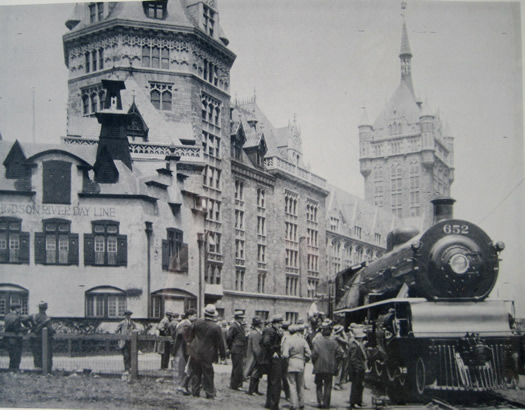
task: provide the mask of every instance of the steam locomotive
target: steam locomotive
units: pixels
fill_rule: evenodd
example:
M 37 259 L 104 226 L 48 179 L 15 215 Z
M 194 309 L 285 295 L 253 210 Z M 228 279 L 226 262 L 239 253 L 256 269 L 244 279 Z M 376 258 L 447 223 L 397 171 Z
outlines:
M 418 401 L 430 390 L 455 391 L 486 391 L 508 387 L 517 381 L 519 337 L 513 332 L 510 315 L 504 301 L 487 299 L 496 282 L 498 274 L 499 254 L 504 248 L 503 242 L 493 242 L 485 232 L 473 223 L 452 218 L 454 200 L 449 197 L 432 201 L 434 206 L 434 225 L 421 234 L 412 228 L 399 228 L 388 235 L 386 253 L 374 261 L 341 271 L 333 282 L 333 314 L 343 315 L 346 327 L 352 322 L 368 324 L 369 365 L 373 377 L 387 386 L 387 395 L 396 402 Z

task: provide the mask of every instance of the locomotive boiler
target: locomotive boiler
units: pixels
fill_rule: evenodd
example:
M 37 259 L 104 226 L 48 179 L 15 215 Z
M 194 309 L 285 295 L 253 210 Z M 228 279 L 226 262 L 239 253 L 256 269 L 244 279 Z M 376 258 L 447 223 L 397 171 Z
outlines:
M 414 229 L 404 227 L 391 232 L 387 239 L 387 252 L 374 261 L 344 270 L 334 278 L 334 314 L 344 316 L 347 327 L 351 322 L 368 324 L 369 363 L 374 377 L 386 385 L 388 394 L 394 401 L 418 400 L 429 390 L 472 391 L 494 390 L 506 387 L 517 380 L 517 361 L 518 339 L 510 325 L 508 309 L 504 301 L 487 299 L 497 280 L 499 265 L 499 254 L 504 248 L 503 242 L 493 242 L 483 230 L 471 222 L 452 218 L 453 199 L 448 198 L 434 200 L 434 225 L 421 234 Z

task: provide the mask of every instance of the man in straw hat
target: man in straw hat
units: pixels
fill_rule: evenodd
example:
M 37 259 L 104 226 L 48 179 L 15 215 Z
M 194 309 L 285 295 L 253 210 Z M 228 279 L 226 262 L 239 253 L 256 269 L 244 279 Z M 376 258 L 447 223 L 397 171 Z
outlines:
M 192 377 L 191 384 L 191 392 L 193 396 L 199 397 L 201 387 L 203 388 L 208 399 L 213 399 L 216 395 L 214 384 L 214 375 L 213 362 L 217 361 L 219 355 L 224 360 L 226 352 L 221 330 L 220 326 L 216 322 L 218 315 L 215 305 L 209 303 L 204 310 L 204 319 L 199 319 L 194 322 L 191 333 L 192 339 L 190 350 L 190 364 Z
M 245 324 L 244 322 L 245 316 L 243 311 L 238 310 L 234 312 L 234 320 L 227 332 L 227 338 L 226 338 L 228 349 L 231 355 L 232 361 L 232 367 L 230 383 L 230 388 L 234 390 L 241 390 L 244 377 L 243 373 L 244 367 L 244 357 L 246 352 L 247 342 L 245 330 Z
M 304 408 L 304 375 L 305 363 L 311 358 L 311 352 L 307 342 L 301 334 L 303 327 L 299 325 L 290 325 L 288 329 L 289 335 L 284 341 L 282 345 L 282 353 L 283 357 L 287 362 L 287 375 L 290 392 L 291 409 L 297 409 Z
M 351 384 L 350 401 L 350 408 L 360 408 L 364 406 L 362 399 L 363 393 L 366 364 L 367 355 L 363 341 L 366 336 L 362 327 L 356 327 L 353 332 L 354 334 L 354 339 L 350 342 L 349 351 L 350 371 L 352 386 Z

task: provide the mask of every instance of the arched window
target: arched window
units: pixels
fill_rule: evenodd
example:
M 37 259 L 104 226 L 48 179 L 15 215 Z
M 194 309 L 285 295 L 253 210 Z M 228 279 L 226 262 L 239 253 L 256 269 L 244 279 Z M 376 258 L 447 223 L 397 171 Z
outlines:
M 160 109 L 160 95 L 161 95 L 160 91 L 155 89 L 151 91 L 151 102 L 156 109 Z
M 22 305 L 22 314 L 28 314 L 28 298 L 29 294 L 28 290 L 24 288 L 17 285 L 9 284 L 0 284 L 0 317 L 4 317 L 8 313 L 10 312 L 11 305 L 18 304 Z
M 126 309 L 126 305 L 127 301 L 126 294 L 123 290 L 112 286 L 99 286 L 86 291 L 85 296 L 85 316 L 92 318 L 113 318 L 122 317 Z

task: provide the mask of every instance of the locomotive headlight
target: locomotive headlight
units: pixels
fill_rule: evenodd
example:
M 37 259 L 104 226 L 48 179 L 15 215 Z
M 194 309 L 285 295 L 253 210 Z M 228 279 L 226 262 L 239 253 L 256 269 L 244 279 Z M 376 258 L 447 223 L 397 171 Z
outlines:
M 457 274 L 463 274 L 469 270 L 470 264 L 468 259 L 465 255 L 461 254 L 456 254 L 451 257 L 449 261 L 449 265 L 453 272 Z

